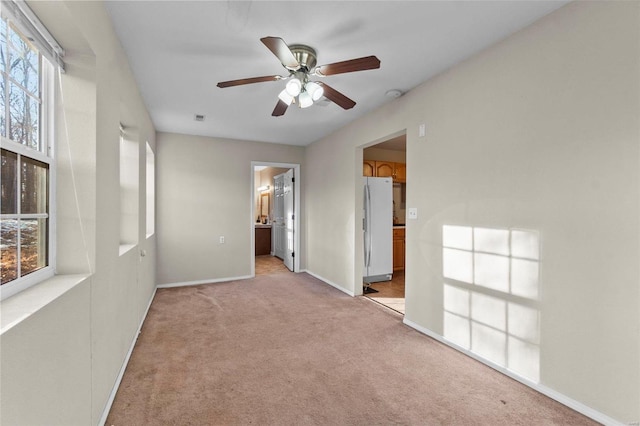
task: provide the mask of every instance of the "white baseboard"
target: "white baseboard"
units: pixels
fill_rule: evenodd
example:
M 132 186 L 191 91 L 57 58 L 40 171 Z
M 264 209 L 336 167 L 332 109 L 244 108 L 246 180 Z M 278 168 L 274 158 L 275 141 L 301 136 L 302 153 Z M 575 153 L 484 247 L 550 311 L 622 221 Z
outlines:
M 185 282 L 169 283 L 161 284 L 157 285 L 157 288 L 169 288 L 187 286 L 215 283 L 234 281 L 254 278 L 250 275 L 245 275 L 247 276 L 231 277 L 221 278 L 192 281 Z
M 617 421 L 598 411 L 579 402 L 574 400 L 563 394 L 545 386 L 526 379 L 507 369 L 484 358 L 454 343 L 449 341 L 442 336 L 409 320 L 405 316 L 403 323 L 428 336 L 480 362 L 517 381 L 578 412 L 598 422 L 608 426 L 622 426 L 624 423 Z
M 117 377 L 102 414 L 99 424 L 99 426 L 104 426 L 108 415 L 123 377 L 130 358 L 133 351 L 142 327 L 155 296 L 157 287 L 155 287 L 141 320 L 133 339 L 129 350 L 124 360 L 123 364 Z
M 355 297 L 355 296 L 354 292 L 348 290 L 343 287 L 312 272 L 305 269 L 298 272 L 302 273 L 306 273 L 314 277 L 347 294 L 353 297 Z

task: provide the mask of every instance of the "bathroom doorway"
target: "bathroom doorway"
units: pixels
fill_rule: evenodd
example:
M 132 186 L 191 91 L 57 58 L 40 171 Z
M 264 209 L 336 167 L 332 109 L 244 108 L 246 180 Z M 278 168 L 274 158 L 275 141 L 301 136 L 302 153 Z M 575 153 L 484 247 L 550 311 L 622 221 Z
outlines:
M 298 164 L 252 162 L 251 198 L 252 270 L 252 276 L 288 272 L 296 272 L 300 270 L 299 259 L 295 257 L 300 248 L 299 222 L 299 208 L 300 192 L 299 177 L 300 173 Z

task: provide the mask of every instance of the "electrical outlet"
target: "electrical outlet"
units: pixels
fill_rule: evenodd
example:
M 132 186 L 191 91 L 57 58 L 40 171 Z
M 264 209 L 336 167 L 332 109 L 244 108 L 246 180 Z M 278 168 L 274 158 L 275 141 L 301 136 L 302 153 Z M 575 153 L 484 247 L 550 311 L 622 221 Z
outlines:
M 409 208 L 407 212 L 408 212 L 408 219 L 417 219 L 418 217 L 418 209 L 416 208 Z
M 225 242 L 225 238 L 224 236 L 220 236 L 219 238 L 219 242 L 220 244 L 224 244 Z

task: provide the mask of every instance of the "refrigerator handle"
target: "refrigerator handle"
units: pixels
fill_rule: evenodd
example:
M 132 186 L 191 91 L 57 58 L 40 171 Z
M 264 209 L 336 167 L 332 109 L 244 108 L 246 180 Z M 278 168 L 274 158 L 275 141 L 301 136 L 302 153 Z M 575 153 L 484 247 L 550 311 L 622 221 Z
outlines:
M 367 184 L 365 187 L 365 226 L 366 226 L 364 235 L 365 239 L 365 266 L 368 267 L 370 266 L 371 252 L 371 233 L 370 226 L 371 204 L 370 188 Z

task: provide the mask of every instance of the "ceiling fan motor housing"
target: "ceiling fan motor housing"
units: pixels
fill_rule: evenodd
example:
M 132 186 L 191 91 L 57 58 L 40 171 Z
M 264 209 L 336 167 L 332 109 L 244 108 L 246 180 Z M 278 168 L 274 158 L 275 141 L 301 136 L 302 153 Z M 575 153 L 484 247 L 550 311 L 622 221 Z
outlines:
M 292 71 L 296 71 L 302 69 L 307 72 L 311 70 L 316 66 L 317 62 L 317 56 L 316 51 L 312 48 L 306 45 L 297 44 L 295 45 L 290 45 L 289 48 L 301 67 L 297 68 L 285 67 Z

